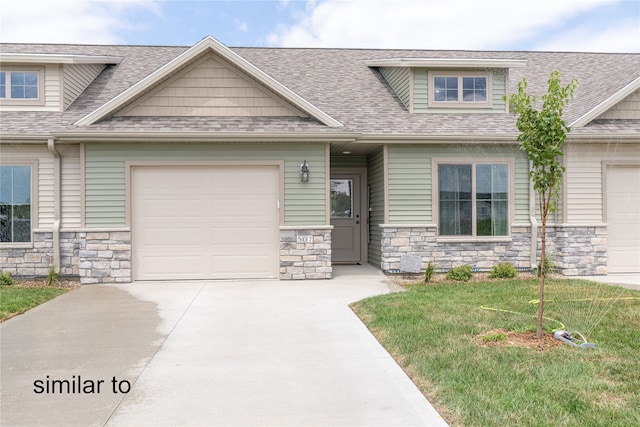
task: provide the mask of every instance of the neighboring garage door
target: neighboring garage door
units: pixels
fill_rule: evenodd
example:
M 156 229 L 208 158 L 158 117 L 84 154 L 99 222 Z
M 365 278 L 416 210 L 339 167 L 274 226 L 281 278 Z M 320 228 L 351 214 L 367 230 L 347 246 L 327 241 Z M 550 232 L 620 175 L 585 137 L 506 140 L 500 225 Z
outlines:
M 133 166 L 131 172 L 132 189 L 131 196 L 133 275 L 135 280 L 220 279 L 249 278 L 277 278 L 279 270 L 279 212 L 278 207 L 279 173 L 278 166 Z
M 621 273 L 640 272 L 640 166 L 609 166 L 606 171 L 606 184 L 608 235 L 608 273 Z

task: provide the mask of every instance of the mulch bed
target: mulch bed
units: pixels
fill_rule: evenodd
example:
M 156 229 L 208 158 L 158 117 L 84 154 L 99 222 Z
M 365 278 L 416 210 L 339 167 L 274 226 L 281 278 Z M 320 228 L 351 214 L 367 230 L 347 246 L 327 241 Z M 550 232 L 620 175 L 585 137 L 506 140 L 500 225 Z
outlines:
M 51 286 L 47 285 L 47 281 L 46 278 L 20 279 L 14 278 L 14 282 L 13 286 L 22 287 L 34 288 L 39 287 L 48 287 L 59 288 L 72 289 L 77 288 L 81 286 L 79 279 L 61 279 L 54 282 Z
M 516 332 L 503 329 L 491 329 L 483 332 L 473 337 L 475 343 L 481 347 L 521 347 L 535 349 L 541 351 L 550 350 L 554 348 L 562 346 L 562 342 L 554 338 L 552 334 L 543 333 L 541 339 L 538 339 L 535 332 Z M 498 335 L 505 338 L 500 340 L 492 339 Z M 491 339 L 484 339 L 489 336 Z

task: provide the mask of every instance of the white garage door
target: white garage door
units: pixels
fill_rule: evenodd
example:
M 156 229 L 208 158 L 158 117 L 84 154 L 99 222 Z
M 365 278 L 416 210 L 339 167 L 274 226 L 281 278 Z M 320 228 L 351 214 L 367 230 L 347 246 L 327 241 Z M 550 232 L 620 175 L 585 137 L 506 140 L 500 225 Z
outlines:
M 634 166 L 615 166 L 607 168 L 607 221 L 609 225 L 608 230 L 608 273 L 621 273 L 640 272 L 640 167 Z
M 279 215 L 278 210 L 279 172 L 277 166 L 134 166 L 131 171 L 132 189 L 131 197 L 133 274 L 135 280 L 214 279 L 243 278 L 277 278 L 279 270 Z

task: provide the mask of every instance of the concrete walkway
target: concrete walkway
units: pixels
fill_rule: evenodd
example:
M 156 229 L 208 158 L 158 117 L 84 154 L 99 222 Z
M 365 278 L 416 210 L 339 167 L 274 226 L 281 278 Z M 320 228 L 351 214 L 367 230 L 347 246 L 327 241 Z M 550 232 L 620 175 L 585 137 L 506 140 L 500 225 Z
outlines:
M 578 278 L 592 281 L 624 287 L 629 289 L 640 290 L 640 273 L 632 273 L 628 274 L 613 274 L 594 276 L 581 276 Z
M 447 426 L 440 416 L 351 311 L 347 304 L 369 296 L 389 292 L 393 287 L 380 272 L 368 266 L 340 267 L 336 267 L 333 281 L 288 281 L 146 282 L 114 286 L 85 286 L 1 324 L 1 401 L 0 424 L 4 425 L 217 426 Z M 36 393 L 48 385 L 61 388 L 51 380 L 79 380 L 86 393 Z M 88 393 L 102 379 L 100 392 Z

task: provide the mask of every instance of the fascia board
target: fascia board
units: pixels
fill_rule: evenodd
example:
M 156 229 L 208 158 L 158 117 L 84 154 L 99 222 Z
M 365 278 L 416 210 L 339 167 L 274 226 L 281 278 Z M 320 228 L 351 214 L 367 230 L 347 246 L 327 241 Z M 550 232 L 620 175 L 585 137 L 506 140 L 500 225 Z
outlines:
M 505 59 L 449 58 L 393 58 L 391 59 L 382 59 L 365 61 L 365 64 L 370 67 L 426 67 L 435 69 L 438 68 L 456 68 L 460 69 L 467 68 L 496 68 L 500 69 L 511 68 L 524 68 L 527 64 L 527 60 Z
M 468 134 L 469 135 L 460 134 L 367 134 L 363 134 L 356 143 L 399 143 L 415 144 L 426 143 L 445 143 L 449 144 L 453 142 L 463 144 L 467 143 L 488 142 L 511 143 L 516 143 L 518 135 L 516 132 L 512 134 L 486 135 Z
M 621 89 L 609 98 L 599 104 L 594 108 L 570 124 L 569 127 L 573 128 L 574 127 L 578 128 L 586 125 L 611 108 L 616 104 L 640 88 L 640 76 Z
M 108 65 L 122 63 L 123 57 L 109 56 L 79 55 L 49 54 L 31 54 L 9 53 L 0 53 L 0 63 L 7 64 L 11 63 L 30 64 L 103 64 Z
M 186 63 L 210 49 L 260 82 L 299 108 L 305 111 L 326 125 L 332 127 L 342 127 L 341 123 L 319 109 L 259 69 L 212 37 L 208 36 L 200 42 L 131 87 L 76 122 L 75 125 L 80 126 L 91 125 L 116 110 L 166 77 Z
M 128 142 L 135 141 L 158 142 L 174 141 L 193 142 L 219 141 L 224 142 L 255 141 L 253 142 L 268 141 L 331 142 L 355 142 L 359 135 L 355 133 L 331 132 L 304 133 L 286 132 L 280 133 L 250 132 L 126 132 L 56 132 L 51 135 L 57 140 L 72 142 Z

